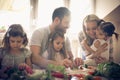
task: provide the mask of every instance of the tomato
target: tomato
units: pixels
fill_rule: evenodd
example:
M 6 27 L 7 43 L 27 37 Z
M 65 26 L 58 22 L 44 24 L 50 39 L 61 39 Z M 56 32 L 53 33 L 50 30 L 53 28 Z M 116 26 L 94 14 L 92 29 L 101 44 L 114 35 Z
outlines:
M 85 76 L 82 74 L 76 74 L 72 75 L 75 76 L 79 78 L 83 78 Z
M 53 74 L 52 72 L 52 76 L 59 78 L 64 78 L 64 75 L 62 73 L 58 72 L 54 72 Z
M 99 76 L 94 76 L 93 79 L 96 80 L 101 80 L 103 79 Z
M 95 73 L 93 71 L 89 71 L 88 74 L 93 75 Z

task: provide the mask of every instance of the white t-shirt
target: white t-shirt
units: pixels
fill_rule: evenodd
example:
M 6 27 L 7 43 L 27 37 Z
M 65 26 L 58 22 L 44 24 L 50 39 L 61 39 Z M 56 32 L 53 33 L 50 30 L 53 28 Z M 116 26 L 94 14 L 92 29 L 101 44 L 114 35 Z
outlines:
M 41 48 L 41 51 L 40 54 L 41 52 L 40 56 L 41 55 L 45 52 L 46 48 L 47 40 L 48 42 L 48 37 L 50 33 L 50 29 L 48 25 L 47 27 L 44 27 L 37 29 L 34 31 L 30 40 L 30 45 L 34 45 L 42 47 Z M 70 41 L 69 40 L 67 36 L 65 36 L 65 47 L 66 51 L 71 51 Z
M 108 45 L 106 48 L 108 49 L 102 53 L 101 52 L 101 57 L 103 57 L 107 59 L 108 60 L 109 60 L 109 41 L 106 41 L 102 39 L 96 39 L 95 41 L 94 39 L 93 45 L 92 43 L 91 47 L 95 52 L 97 49 L 94 45 L 95 42 L 98 41 L 100 42 L 100 46 L 101 45 L 105 43 L 107 43 Z

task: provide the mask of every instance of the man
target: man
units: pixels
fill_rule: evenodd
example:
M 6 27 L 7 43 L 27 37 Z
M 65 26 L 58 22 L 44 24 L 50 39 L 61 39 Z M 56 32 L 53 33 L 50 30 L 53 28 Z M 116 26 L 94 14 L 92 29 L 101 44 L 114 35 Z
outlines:
M 32 37 L 31 36 L 30 48 L 32 52 L 32 60 L 33 64 L 34 64 L 40 67 L 45 68 L 47 68 L 45 67 L 49 64 L 62 65 L 63 65 L 67 67 L 72 67 L 73 65 L 71 60 L 67 59 L 62 60 L 61 63 L 55 62 L 57 61 L 47 60 L 45 59 L 41 56 L 44 51 L 46 50 L 46 46 L 49 34 L 56 29 L 58 29 L 58 28 L 63 30 L 66 34 L 66 31 L 69 27 L 70 20 L 71 14 L 69 10 L 67 8 L 63 7 L 58 7 L 60 8 L 56 8 L 53 13 L 52 18 L 52 22 L 49 26 L 41 28 L 38 29 L 34 31 Z M 74 58 L 73 57 L 70 47 L 70 43 L 68 39 L 69 38 L 66 38 L 65 45 L 66 51 L 68 54 L 70 59 Z M 76 65 L 80 65 L 81 61 L 80 57 L 79 59 L 78 57 L 76 60 L 75 58 L 75 63 Z

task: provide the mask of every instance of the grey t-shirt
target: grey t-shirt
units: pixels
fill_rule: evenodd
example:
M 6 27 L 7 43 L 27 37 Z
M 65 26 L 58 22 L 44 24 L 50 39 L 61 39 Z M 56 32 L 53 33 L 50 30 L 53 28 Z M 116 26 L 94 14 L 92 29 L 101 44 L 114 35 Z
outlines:
M 48 37 L 50 33 L 50 29 L 48 25 L 47 27 L 43 27 L 35 30 L 33 33 L 30 41 L 30 45 L 34 45 L 42 47 L 41 48 L 41 53 L 40 51 L 41 54 L 39 55 L 41 55 L 45 52 L 46 48 L 46 44 L 48 40 Z M 70 41 L 69 40 L 67 36 L 65 38 L 65 45 L 66 51 L 71 51 Z
M 7 52 L 9 51 L 3 50 L 3 52 L 1 48 L 0 51 L 0 56 L 2 59 L 2 63 L 1 63 L 3 68 L 6 67 L 10 66 L 19 67 L 17 66 L 21 63 L 25 63 L 26 58 L 30 57 L 31 53 L 28 49 L 24 48 L 21 48 L 20 50 L 20 54 L 14 54 Z

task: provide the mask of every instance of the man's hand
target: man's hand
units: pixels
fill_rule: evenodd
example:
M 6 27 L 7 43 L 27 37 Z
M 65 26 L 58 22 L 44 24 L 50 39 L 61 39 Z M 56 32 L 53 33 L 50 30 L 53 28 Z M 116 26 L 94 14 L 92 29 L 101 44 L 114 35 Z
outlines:
M 78 67 L 79 66 L 83 64 L 83 60 L 80 58 L 75 58 L 74 62 L 74 66 Z
M 66 68 L 70 68 L 68 67 L 72 68 L 73 66 L 73 62 L 72 61 L 68 59 L 64 59 L 62 62 L 62 66 L 63 64 Z

